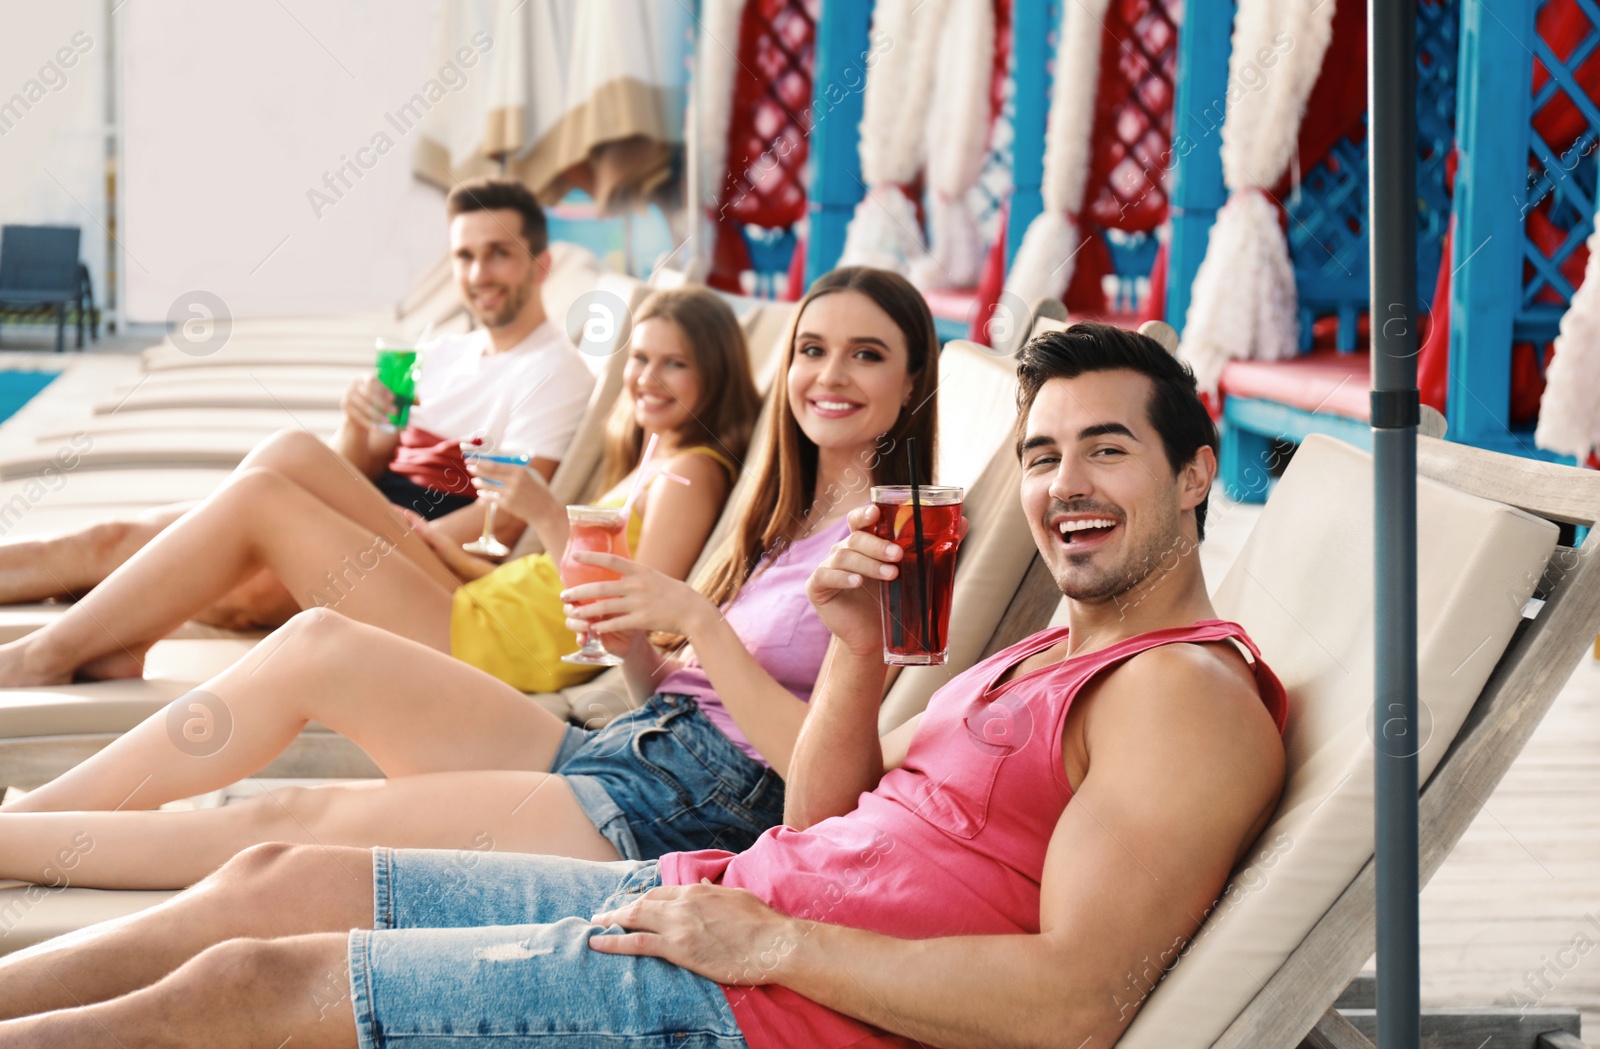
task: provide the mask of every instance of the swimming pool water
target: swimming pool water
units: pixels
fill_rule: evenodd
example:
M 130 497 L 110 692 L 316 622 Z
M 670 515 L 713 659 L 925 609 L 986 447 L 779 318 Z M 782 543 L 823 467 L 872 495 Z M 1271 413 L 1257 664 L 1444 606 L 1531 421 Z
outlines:
M 0 423 L 9 418 L 58 376 L 60 372 L 28 371 L 10 371 L 0 370 Z

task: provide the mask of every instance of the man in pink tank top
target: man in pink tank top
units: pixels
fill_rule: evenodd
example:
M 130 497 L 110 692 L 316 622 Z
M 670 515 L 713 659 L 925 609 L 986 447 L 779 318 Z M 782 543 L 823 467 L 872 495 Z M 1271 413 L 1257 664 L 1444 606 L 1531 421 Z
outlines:
M 296 847 L 246 855 L 156 912 L 0 963 L 0 1044 L 111 1044 L 101 1031 L 186 1045 L 215 1045 L 233 1033 L 318 1046 L 583 1044 L 586 1031 L 613 1044 L 777 1047 L 1111 1045 L 1163 973 L 1178 961 L 1273 812 L 1282 783 L 1285 693 L 1240 626 L 1216 620 L 1197 560 L 1218 440 L 1188 371 L 1147 338 L 1104 326 L 1082 325 L 1034 340 L 1020 356 L 1021 501 L 1041 554 L 1067 601 L 1067 624 L 1029 637 L 952 679 L 917 718 L 880 739 L 876 721 L 885 678 L 873 581 L 894 575 L 898 548 L 872 537 L 873 507 L 853 512 L 851 533 L 811 577 L 809 594 L 835 639 L 790 764 L 785 820 L 744 853 L 678 853 L 654 863 L 597 864 L 546 857 Z

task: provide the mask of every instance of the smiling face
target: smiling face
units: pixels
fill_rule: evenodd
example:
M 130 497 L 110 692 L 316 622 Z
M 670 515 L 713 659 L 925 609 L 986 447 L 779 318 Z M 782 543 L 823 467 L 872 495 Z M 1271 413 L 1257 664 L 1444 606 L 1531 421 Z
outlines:
M 905 336 L 887 313 L 865 294 L 848 289 L 819 296 L 807 305 L 797 322 L 793 356 L 787 374 L 788 404 L 800 428 L 819 448 L 849 452 L 872 447 L 877 438 L 893 427 L 914 388 Z
M 1216 467 L 1210 448 L 1202 448 L 1191 462 L 1174 471 L 1147 411 L 1154 386 L 1149 378 L 1128 369 L 1091 371 L 1070 379 L 1056 378 L 1044 383 L 1030 409 L 1022 445 L 1021 501 L 1036 543 L 1063 595 L 1082 602 L 1104 601 L 1125 594 L 1163 566 L 1170 570 L 1178 557 L 1195 549 L 1195 529 L 1190 512 L 1204 498 Z
M 512 325 L 535 301 L 543 268 L 522 234 L 522 216 L 513 209 L 471 210 L 456 216 L 450 222 L 450 240 L 454 276 L 463 300 L 480 324 L 491 329 Z
M 640 322 L 631 335 L 629 356 L 624 371 L 624 384 L 632 399 L 634 419 L 646 432 L 665 433 L 676 432 L 692 421 L 703 392 L 702 377 L 677 325 L 665 318 L 653 317 Z

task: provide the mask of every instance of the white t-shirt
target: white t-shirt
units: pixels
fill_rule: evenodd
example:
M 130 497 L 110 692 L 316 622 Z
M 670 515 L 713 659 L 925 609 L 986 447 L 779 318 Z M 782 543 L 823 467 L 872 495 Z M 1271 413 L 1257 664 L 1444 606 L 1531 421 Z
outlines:
M 493 353 L 487 331 L 439 336 L 422 347 L 421 368 L 416 384 L 416 401 L 408 419 L 409 425 L 452 440 L 480 436 L 491 446 L 533 453 L 535 457 L 561 460 L 566 454 L 592 394 L 596 379 L 577 350 L 554 324 L 546 321 L 510 350 Z

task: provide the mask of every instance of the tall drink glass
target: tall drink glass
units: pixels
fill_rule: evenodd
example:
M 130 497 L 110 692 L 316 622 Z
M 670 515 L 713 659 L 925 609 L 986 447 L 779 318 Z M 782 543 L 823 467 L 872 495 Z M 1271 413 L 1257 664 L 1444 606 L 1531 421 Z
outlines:
M 564 585 L 570 588 L 588 583 L 620 579 L 620 574 L 612 570 L 575 561 L 574 555 L 581 552 L 612 554 L 631 559 L 627 541 L 627 522 L 620 507 L 610 506 L 576 505 L 567 507 L 569 535 L 558 569 Z M 564 662 L 592 666 L 609 666 L 622 664 L 623 660 L 605 649 L 594 632 L 585 631 L 579 651 L 561 656 Z
M 405 343 L 379 337 L 376 346 L 376 368 L 378 379 L 395 396 L 396 412 L 389 416 L 389 429 L 397 431 L 408 424 L 409 411 L 415 396 L 415 384 L 418 370 L 419 350 Z
M 964 491 L 961 487 L 921 485 L 916 488 L 918 506 L 913 506 L 911 485 L 874 486 L 869 493 L 880 514 L 872 532 L 878 537 L 900 546 L 903 553 L 897 578 L 880 582 L 885 663 L 892 665 L 943 665 L 947 657 L 949 620 Z

